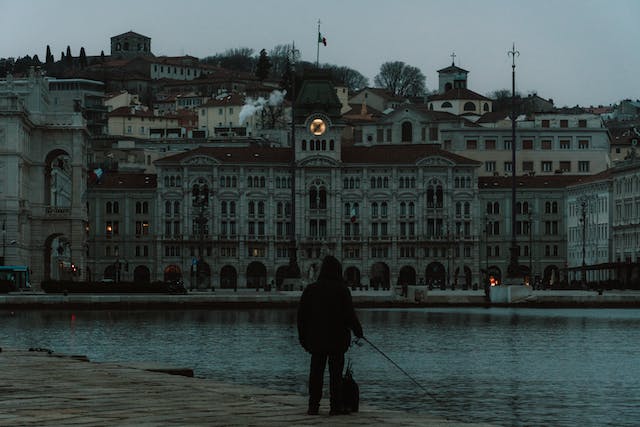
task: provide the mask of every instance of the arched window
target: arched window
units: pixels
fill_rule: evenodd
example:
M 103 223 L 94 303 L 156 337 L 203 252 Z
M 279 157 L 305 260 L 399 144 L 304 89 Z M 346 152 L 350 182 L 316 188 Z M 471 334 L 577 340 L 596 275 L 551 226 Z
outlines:
M 350 178 L 349 181 L 349 187 L 350 189 L 354 189 L 355 187 L 355 182 L 354 178 Z
M 253 187 L 255 188 L 259 188 L 260 186 L 260 179 L 256 176 L 254 177 L 253 178 Z
M 546 203 L 545 201 L 545 213 L 551 213 L 551 203 L 547 201 Z
M 231 201 L 229 204 L 229 210 L 230 216 L 235 217 L 236 211 L 236 205 L 235 201 Z
M 113 213 L 117 214 L 118 212 L 119 214 L 119 202 L 115 201 L 114 203 L 113 201 Z
M 483 105 L 483 111 L 485 112 L 489 112 L 489 104 L 485 102 Z
M 470 204 L 469 202 L 465 202 L 464 205 L 464 216 L 468 217 L 470 214 Z
M 466 102 L 463 107 L 463 110 L 466 111 L 475 111 L 476 109 L 476 107 L 474 103 L 472 102 Z
M 462 215 L 462 206 L 461 202 L 456 202 L 455 207 L 455 215 L 458 216 L 458 217 Z
M 384 177 L 383 182 L 383 186 L 384 188 L 388 188 L 389 186 L 389 181 L 388 177 Z
M 306 140 L 302 140 L 302 142 L 301 147 L 302 151 L 306 151 L 307 147 L 307 143 Z
M 142 212 L 142 206 L 140 202 L 136 202 L 135 206 L 135 210 L 136 214 L 141 214 Z
M 521 202 L 517 202 L 516 205 L 516 212 L 517 214 L 521 214 L 522 212 L 522 206 Z
M 236 177 L 232 177 L 231 183 L 233 188 L 237 187 L 237 179 Z
M 376 188 L 376 181 L 375 177 L 372 177 L 370 181 L 370 187 L 372 188 Z
M 450 102 L 446 101 L 441 104 L 441 108 L 452 108 L 452 104 Z
M 498 202 L 494 202 L 493 209 L 493 213 L 495 214 L 499 214 L 500 212 L 500 206 Z
M 406 204 L 405 202 L 401 202 L 400 205 L 400 217 L 405 217 L 406 215 Z
M 291 204 L 290 202 L 286 202 L 285 205 L 285 215 L 286 217 L 290 217 L 291 215 Z
M 402 123 L 401 128 L 401 141 L 404 142 L 411 142 L 413 141 L 412 130 L 412 123 L 407 121 L 406 121 Z
M 491 202 L 487 202 L 486 208 L 486 212 L 487 214 L 491 214 L 492 212 L 492 208 L 493 206 Z
M 265 213 L 265 204 L 263 201 L 259 201 L 258 204 L 258 216 L 260 217 L 264 217 Z
M 344 204 L 343 216 L 345 217 L 349 217 L 351 212 L 351 206 L 348 202 Z
M 176 185 L 175 182 L 175 178 L 176 177 L 172 176 L 170 178 L 170 186 L 173 187 Z
M 147 203 L 146 201 L 142 203 L 142 213 L 144 214 L 148 214 L 149 206 L 148 201 Z
M 317 189 L 314 187 L 310 189 L 309 196 L 309 203 L 310 209 L 317 209 L 318 205 L 318 199 L 317 201 L 318 196 Z
M 176 176 L 176 186 L 180 187 L 181 185 L 181 178 L 180 176 Z
M 166 176 L 164 178 L 164 183 L 165 187 L 168 187 L 170 182 L 169 178 L 170 177 Z
M 327 207 L 327 192 L 325 188 L 321 188 L 319 192 L 319 209 L 326 209 Z
M 248 206 L 248 216 L 250 217 L 254 217 L 255 215 L 255 202 L 253 201 L 249 201 Z
M 221 209 L 221 215 L 223 216 L 227 216 L 228 213 L 227 208 L 227 203 L 226 201 L 222 201 L 220 205 Z
M 326 140 L 322 140 L 322 151 L 326 151 L 327 149 L 327 145 Z
M 383 182 L 381 177 L 377 177 L 376 182 L 376 183 L 377 188 L 383 188 L 383 186 L 382 182 Z
M 349 187 L 349 182 L 348 178 L 344 178 L 343 183 L 343 189 L 348 189 Z
M 283 204 L 282 202 L 278 202 L 277 204 L 277 208 L 276 212 L 278 217 L 282 217 L 283 213 Z
M 441 185 L 438 185 L 436 188 L 436 207 L 438 208 L 442 208 L 443 206 L 443 190 Z
M 170 201 L 166 201 L 165 204 L 165 215 L 169 216 L 170 214 L 171 216 L 171 203 Z
M 329 142 L 329 147 L 330 151 L 334 151 L 335 149 L 335 143 L 333 139 L 332 138 Z
M 558 213 L 558 203 L 554 201 L 552 204 L 552 213 Z
M 378 216 L 378 206 L 377 202 L 373 202 L 371 205 L 371 217 L 373 218 L 377 218 Z
M 523 213 L 529 213 L 529 207 L 528 202 L 523 202 L 522 209 L 523 209 Z
M 415 215 L 415 206 L 414 202 L 409 202 L 408 207 L 408 213 L 409 217 L 414 217 Z
M 250 189 L 253 185 L 253 180 L 251 176 L 250 175 L 247 179 L 247 185 Z
M 388 214 L 388 206 L 386 202 L 382 202 L 381 205 L 381 217 L 386 218 Z
M 222 176 L 220 178 L 220 187 L 225 187 L 225 178 L 226 177 Z
M 266 186 L 266 180 L 264 176 L 263 176 L 261 177 L 260 178 L 260 188 L 265 188 Z

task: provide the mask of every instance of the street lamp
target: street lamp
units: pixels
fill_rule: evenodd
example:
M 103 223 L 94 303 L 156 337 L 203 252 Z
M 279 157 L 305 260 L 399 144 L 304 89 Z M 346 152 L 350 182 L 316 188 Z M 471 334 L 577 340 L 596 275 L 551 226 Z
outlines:
M 515 57 L 519 56 L 519 52 L 515 49 L 515 43 L 508 53 L 512 58 L 512 86 L 511 109 L 511 125 L 512 130 L 511 147 L 512 190 L 511 211 L 512 230 L 510 254 L 510 262 L 508 268 L 508 275 L 512 278 L 516 278 L 520 276 L 520 272 L 518 260 L 516 233 L 516 121 L 517 117 L 515 95 Z
M 532 216 L 532 212 L 530 209 L 527 214 L 528 214 L 528 218 L 529 248 L 529 283 L 531 286 L 533 274 L 532 267 L 532 255 L 533 249 Z
M 2 226 L 2 256 L 1 260 L 0 265 L 5 265 L 5 260 L 6 252 L 5 254 L 6 248 L 6 220 L 3 219 Z
M 206 185 L 201 188 L 198 186 L 193 188 L 192 194 L 193 200 L 192 205 L 195 209 L 199 209 L 195 221 L 198 225 L 198 235 L 199 239 L 198 248 L 198 258 L 196 262 L 196 270 L 195 278 L 197 282 L 196 287 L 203 281 L 203 276 L 205 275 L 204 266 L 204 242 L 205 230 L 208 220 L 205 215 L 205 209 L 209 204 L 210 191 Z M 193 281 L 193 274 L 189 290 L 193 290 L 194 279 Z M 212 292 L 216 290 L 211 282 L 211 288 Z
M 581 276 L 581 281 L 582 287 L 586 287 L 586 224 L 586 217 L 587 213 L 588 201 L 586 197 L 580 197 L 581 214 L 580 221 L 582 225 L 582 253 Z

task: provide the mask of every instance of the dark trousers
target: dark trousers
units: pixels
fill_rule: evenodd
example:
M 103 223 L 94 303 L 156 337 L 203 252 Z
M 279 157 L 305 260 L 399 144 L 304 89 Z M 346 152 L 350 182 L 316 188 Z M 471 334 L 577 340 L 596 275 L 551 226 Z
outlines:
M 323 382 L 325 367 L 328 359 L 330 378 L 330 405 L 331 409 L 338 410 L 342 409 L 342 373 L 344 366 L 344 353 L 328 354 L 324 354 L 314 353 L 311 358 L 309 381 L 309 407 L 318 407 L 322 396 Z

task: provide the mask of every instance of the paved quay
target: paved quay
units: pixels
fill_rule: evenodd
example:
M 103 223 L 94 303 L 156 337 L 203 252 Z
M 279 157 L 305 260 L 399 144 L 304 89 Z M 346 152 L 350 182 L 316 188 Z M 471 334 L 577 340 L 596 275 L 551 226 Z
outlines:
M 226 289 L 216 289 L 214 293 L 209 290 L 191 291 L 186 295 L 141 293 L 135 294 L 95 294 L 71 293 L 67 295 L 61 294 L 47 294 L 41 291 L 15 292 L 0 295 L 0 308 L 102 308 L 111 309 L 164 308 L 186 309 L 191 308 L 231 308 L 296 307 L 301 296 L 301 291 L 273 291 L 269 292 L 244 289 L 236 291 Z M 411 287 L 407 298 L 392 290 L 352 290 L 354 304 L 361 308 L 372 307 L 389 308 L 434 307 L 438 306 L 471 307 L 506 306 L 540 308 L 569 307 L 598 307 L 605 308 L 628 307 L 640 308 L 640 290 L 606 290 L 601 293 L 585 290 L 534 290 L 530 298 L 509 304 L 489 304 L 483 290 L 428 290 L 424 287 Z
M 147 369 L 139 364 L 134 366 L 120 364 L 91 362 L 83 356 L 60 355 L 41 351 L 3 349 L 0 353 L 0 426 L 267 426 L 340 426 L 363 425 L 404 426 L 488 426 L 488 424 L 476 424 L 435 418 L 428 415 L 390 411 L 362 405 L 359 413 L 331 417 L 324 399 L 318 416 L 306 416 L 306 397 L 262 388 L 224 383 L 198 378 L 157 372 L 158 366 Z

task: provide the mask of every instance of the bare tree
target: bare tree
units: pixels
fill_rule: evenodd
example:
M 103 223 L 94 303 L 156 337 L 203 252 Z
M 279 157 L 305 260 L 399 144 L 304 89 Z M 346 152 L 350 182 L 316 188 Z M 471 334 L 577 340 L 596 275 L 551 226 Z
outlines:
M 204 63 L 218 66 L 236 71 L 248 72 L 252 72 L 256 63 L 256 59 L 254 56 L 254 50 L 247 47 L 237 48 L 227 49 L 224 53 L 220 53 L 207 57 L 202 60 Z
M 334 83 L 338 83 L 343 84 L 352 92 L 362 89 L 368 86 L 368 79 L 359 72 L 348 67 L 328 64 L 323 64 L 322 69 L 330 70 Z
M 408 65 L 401 61 L 394 61 L 392 62 L 387 62 L 381 65 L 379 74 L 375 76 L 374 81 L 375 85 L 386 89 L 396 95 L 401 96 L 416 96 L 423 95 L 426 88 L 425 83 L 426 79 L 423 73 L 416 67 Z

